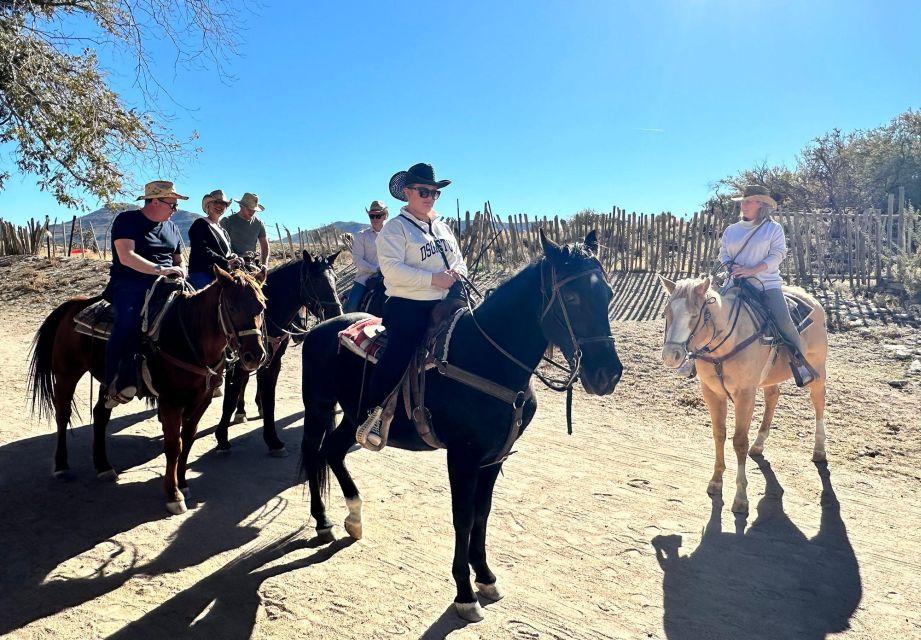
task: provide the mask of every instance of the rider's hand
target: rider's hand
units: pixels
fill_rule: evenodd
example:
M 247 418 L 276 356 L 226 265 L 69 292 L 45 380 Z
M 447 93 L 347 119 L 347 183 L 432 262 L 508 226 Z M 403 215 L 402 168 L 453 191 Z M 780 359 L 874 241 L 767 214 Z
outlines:
M 735 278 L 746 278 L 754 276 L 757 272 L 754 268 L 742 266 L 742 265 L 735 264 L 732 267 L 731 275 Z
M 450 272 L 443 272 L 439 273 L 433 273 L 431 279 L 431 285 L 443 289 L 450 289 L 456 280 L 455 276 Z
M 168 277 L 185 277 L 186 273 L 184 268 L 180 266 L 171 266 L 169 267 L 163 267 L 160 272 L 161 275 Z

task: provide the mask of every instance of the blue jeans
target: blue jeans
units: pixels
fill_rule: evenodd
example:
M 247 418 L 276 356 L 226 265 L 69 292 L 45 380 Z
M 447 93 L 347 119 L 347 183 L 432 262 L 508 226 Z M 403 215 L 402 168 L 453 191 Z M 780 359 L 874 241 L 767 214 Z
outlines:
M 138 386 L 137 376 L 136 357 L 140 348 L 141 314 L 147 289 L 145 284 L 119 283 L 114 289 L 112 300 L 115 317 L 112 333 L 107 343 L 106 358 L 106 383 L 110 388 L 117 374 L 119 391 L 129 385 Z
M 366 285 L 358 282 L 354 282 L 346 302 L 343 309 L 344 313 L 354 312 L 359 310 L 361 300 L 366 290 Z
M 216 279 L 216 276 L 211 272 L 190 272 L 187 279 L 190 284 L 197 290 L 202 289 Z

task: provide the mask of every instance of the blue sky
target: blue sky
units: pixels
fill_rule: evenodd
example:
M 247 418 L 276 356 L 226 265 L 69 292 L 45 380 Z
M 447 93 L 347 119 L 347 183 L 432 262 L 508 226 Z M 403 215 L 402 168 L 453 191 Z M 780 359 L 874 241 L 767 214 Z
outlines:
M 793 1 L 691 0 L 396 3 L 392 2 L 319 3 L 266 0 L 245 18 L 239 52 L 226 66 L 236 79 L 225 85 L 211 69 L 174 69 L 166 56 L 162 78 L 179 104 L 164 102 L 179 136 L 198 131 L 203 152 L 175 178 L 181 192 L 193 196 L 192 211 L 203 193 L 219 187 L 239 197 L 243 191 L 257 192 L 266 206 L 265 221 L 308 228 L 336 220 L 360 219 L 373 198 L 397 206 L 386 190 L 390 175 L 422 160 L 434 164 L 438 177 L 452 180 L 436 207 L 445 214 L 478 209 L 489 199 L 496 214 L 569 215 L 584 208 L 608 210 L 614 205 L 638 212 L 693 213 L 708 197 L 711 182 L 762 162 L 793 164 L 797 152 L 810 140 L 836 127 L 850 130 L 880 126 L 904 110 L 921 108 L 921 48 L 917 43 L 921 1 Z M 0 216 L 20 222 L 32 215 L 70 216 L 27 177 L 13 177 L 0 195 Z M 127 91 L 132 68 L 116 68 L 112 79 Z

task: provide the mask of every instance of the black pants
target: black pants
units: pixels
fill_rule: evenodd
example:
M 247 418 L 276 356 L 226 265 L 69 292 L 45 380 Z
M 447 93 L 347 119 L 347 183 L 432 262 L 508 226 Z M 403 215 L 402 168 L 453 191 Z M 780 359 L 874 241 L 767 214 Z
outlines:
M 417 348 L 421 345 L 429 325 L 431 311 L 440 301 L 419 301 L 396 297 L 389 297 L 384 304 L 383 323 L 387 330 L 387 344 L 385 352 L 373 371 L 363 404 L 365 410 L 381 405 L 398 384 Z

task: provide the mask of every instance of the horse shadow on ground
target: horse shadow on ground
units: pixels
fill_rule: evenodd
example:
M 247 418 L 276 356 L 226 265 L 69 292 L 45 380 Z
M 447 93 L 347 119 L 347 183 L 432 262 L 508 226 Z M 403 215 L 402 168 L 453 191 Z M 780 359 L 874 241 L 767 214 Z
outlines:
M 829 634 L 850 629 L 849 621 L 861 599 L 862 589 L 858 563 L 840 515 L 840 505 L 831 484 L 827 463 L 815 463 L 823 486 L 821 501 L 822 514 L 819 532 L 810 541 L 791 521 L 783 509 L 783 492 L 768 462 L 762 456 L 752 456 L 766 479 L 765 495 L 758 503 L 756 519 L 744 536 L 744 518 L 736 533 L 722 533 L 721 528 L 722 499 L 713 497 L 713 509 L 699 547 L 688 556 L 678 556 L 682 538 L 677 535 L 658 536 L 651 541 L 663 572 L 664 628 L 669 640 L 715 640 L 745 638 L 751 640 L 774 640 L 778 638 L 823 639 Z
M 69 481 L 56 480 L 50 473 L 55 437 L 53 433 L 13 442 L 0 448 L 0 508 L 5 515 L 0 521 L 0 548 L 4 553 L 4 566 L 0 574 L 0 637 L 34 621 L 80 605 L 115 590 L 134 576 L 157 576 L 202 563 L 213 556 L 254 541 L 263 526 L 289 508 L 281 493 L 298 482 L 297 456 L 280 459 L 269 457 L 258 430 L 234 437 L 234 454 L 220 457 L 209 451 L 198 459 L 189 468 L 190 508 L 172 538 L 163 542 L 159 555 L 148 560 L 139 556 L 151 549 L 138 550 L 123 533 L 142 525 L 169 517 L 165 510 L 162 483 L 163 467 L 156 462 L 162 454 L 162 436 L 120 435 L 109 440 L 111 461 L 120 471 L 153 464 L 150 479 L 139 482 L 113 483 L 98 481 L 91 460 L 92 426 L 71 428 L 68 445 L 72 469 Z M 156 414 L 151 410 L 111 420 L 109 435 Z M 287 439 L 299 442 L 301 426 L 286 432 Z M 278 421 L 288 425 L 298 420 L 300 412 Z M 213 442 L 198 442 L 195 449 L 210 450 Z M 310 517 L 304 505 L 303 522 Z

